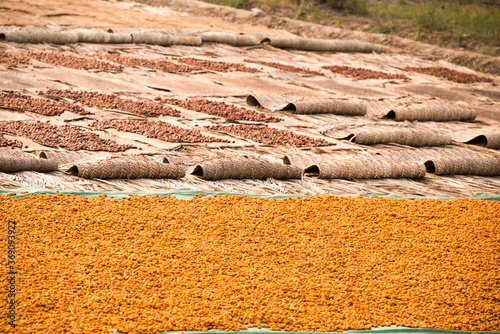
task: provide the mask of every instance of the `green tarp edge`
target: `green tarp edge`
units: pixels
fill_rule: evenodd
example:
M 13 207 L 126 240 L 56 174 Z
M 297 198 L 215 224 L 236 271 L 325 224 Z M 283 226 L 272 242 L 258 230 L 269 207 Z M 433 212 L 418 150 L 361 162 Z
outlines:
M 111 198 L 121 199 L 130 195 L 145 196 L 154 196 L 152 195 L 166 196 L 170 195 L 179 199 L 188 200 L 192 199 L 196 194 L 202 194 L 207 196 L 228 195 L 236 195 L 251 196 L 275 199 L 282 199 L 300 197 L 309 197 L 313 195 L 295 194 L 281 194 L 271 195 L 249 194 L 234 193 L 217 191 L 202 191 L 187 189 L 173 189 L 166 191 L 151 192 L 133 191 L 132 192 L 107 190 L 101 191 L 83 191 L 85 192 L 50 189 L 40 187 L 31 186 L 15 189 L 8 189 L 0 190 L 0 194 L 15 194 L 16 197 L 24 197 L 33 194 L 55 194 L 59 193 L 80 196 L 98 196 L 104 194 Z M 445 200 L 456 199 L 456 197 L 448 196 L 412 196 L 390 195 L 375 193 L 366 193 L 361 195 L 367 197 L 377 197 L 397 199 L 438 199 Z M 500 194 L 479 193 L 466 198 L 472 199 L 485 200 L 493 200 L 500 201 Z M 352 195 L 346 194 L 337 196 L 349 196 L 356 197 L 360 195 Z
M 443 330 L 445 329 L 416 328 L 400 327 L 393 326 L 389 327 L 374 328 L 367 330 L 349 330 L 342 332 L 348 334 L 354 334 L 358 333 L 365 334 L 390 334 L 415 333 L 438 334 L 469 334 L 473 333 L 480 334 L 498 334 L 499 332 L 477 331 Z M 234 333 L 249 334 L 267 334 L 272 333 L 308 334 L 318 334 L 318 332 L 298 332 L 276 331 L 272 331 L 266 328 L 259 329 L 255 328 L 243 330 Z M 208 332 L 198 331 L 188 331 L 180 332 L 182 331 L 160 332 L 160 334 L 196 334 L 217 333 L 224 332 L 221 330 L 209 330 Z M 338 334 L 338 332 L 321 332 L 325 334 Z M 114 334 L 121 334 L 119 331 L 113 330 Z

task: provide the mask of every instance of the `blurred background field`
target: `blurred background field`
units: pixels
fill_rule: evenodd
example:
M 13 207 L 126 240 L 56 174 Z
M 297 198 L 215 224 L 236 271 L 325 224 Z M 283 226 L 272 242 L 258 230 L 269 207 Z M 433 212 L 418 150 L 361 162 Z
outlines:
M 213 3 L 244 9 L 258 8 L 269 14 L 288 17 L 321 24 L 375 33 L 390 34 L 444 47 L 455 49 L 468 50 L 492 56 L 500 56 L 500 2 L 492 0 L 371 0 L 206 0 Z

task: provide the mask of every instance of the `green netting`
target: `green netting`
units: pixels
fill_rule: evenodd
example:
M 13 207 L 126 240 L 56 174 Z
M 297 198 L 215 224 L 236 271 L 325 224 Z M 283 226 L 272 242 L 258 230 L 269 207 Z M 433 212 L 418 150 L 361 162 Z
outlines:
M 84 192 L 49 189 L 40 187 L 30 186 L 24 188 L 0 190 L 0 194 L 16 194 L 12 196 L 21 197 L 28 196 L 32 194 L 55 194 L 59 193 L 80 196 L 93 196 L 106 195 L 111 198 L 120 199 L 131 195 L 144 196 L 154 196 L 152 195 L 166 196 L 170 195 L 179 199 L 188 200 L 192 199 L 196 194 L 202 194 L 206 196 L 233 195 L 254 196 L 258 197 L 276 199 L 281 199 L 301 197 L 307 197 L 311 195 L 297 194 L 279 194 L 271 195 L 234 193 L 217 191 L 202 191 L 187 189 L 173 189 L 165 191 L 153 192 L 131 191 L 133 192 L 107 190 L 101 191 L 86 191 Z M 443 200 L 456 199 L 456 197 L 448 196 L 412 196 L 390 195 L 375 193 L 365 193 L 360 196 L 369 197 L 377 197 L 397 199 L 441 199 Z M 479 193 L 467 198 L 482 200 L 500 200 L 500 194 L 483 193 Z M 351 196 L 356 197 L 361 195 L 352 195 L 346 194 L 337 196 Z
M 111 198 L 120 199 L 131 195 L 144 196 L 152 196 L 157 195 L 162 196 L 166 196 L 170 195 L 179 199 L 188 200 L 192 199 L 196 194 L 203 194 L 207 196 L 228 195 L 236 195 L 255 196 L 267 198 L 282 199 L 286 198 L 303 197 L 307 195 L 295 194 L 271 195 L 257 195 L 233 193 L 217 191 L 202 191 L 186 189 L 174 189 L 166 191 L 152 192 L 133 191 L 131 192 L 106 190 L 102 191 L 89 191 L 81 192 L 49 189 L 33 186 L 10 190 L 0 190 L 0 194 L 16 193 L 12 196 L 21 197 L 28 196 L 32 194 L 55 194 L 59 193 L 66 194 L 70 194 L 80 196 L 98 196 L 104 194 Z
M 366 193 L 362 196 L 373 197 L 371 196 L 379 197 L 397 199 L 416 199 L 414 200 L 423 199 L 443 199 L 441 200 L 457 199 L 457 197 L 449 196 L 410 196 L 392 195 L 388 195 L 376 193 Z M 500 200 L 500 194 L 484 193 L 478 193 L 474 195 L 466 198 L 472 199 L 485 200 Z
M 353 334 L 359 333 L 366 334 L 375 334 L 416 333 L 439 334 L 469 334 L 473 333 L 480 334 L 495 334 L 500 332 L 474 331 L 445 330 L 441 329 L 417 328 L 413 328 L 390 326 L 392 327 L 383 327 L 366 330 L 347 330 L 342 333 Z M 260 329 L 254 328 L 243 330 L 236 333 L 247 334 L 263 334 L 276 333 L 311 334 L 317 334 L 317 332 L 297 332 L 275 331 L 265 328 Z M 160 332 L 160 334 L 205 334 L 208 332 L 199 331 L 173 331 L 169 332 Z M 208 330 L 213 333 L 223 332 L 223 330 Z M 323 332 L 326 333 L 338 334 L 337 332 Z M 114 330 L 114 334 L 122 334 L 115 330 Z

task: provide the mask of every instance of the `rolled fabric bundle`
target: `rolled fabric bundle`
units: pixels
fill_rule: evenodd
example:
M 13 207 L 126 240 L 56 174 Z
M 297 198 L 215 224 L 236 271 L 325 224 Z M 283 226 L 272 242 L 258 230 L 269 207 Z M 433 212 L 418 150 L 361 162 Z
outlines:
M 114 44 L 127 44 L 132 43 L 132 32 L 139 32 L 139 30 L 137 29 L 121 28 L 114 28 L 112 29 L 108 29 L 103 43 Z
M 55 161 L 50 161 L 42 159 L 36 158 L 32 158 L 30 159 L 34 161 L 33 166 L 33 168 L 28 170 L 30 170 L 40 172 L 49 172 L 56 171 L 58 168 L 58 163 Z
M 148 178 L 158 178 L 177 179 L 182 179 L 185 175 L 185 167 L 178 165 L 174 165 L 159 163 L 153 163 L 149 165 L 149 171 Z
M 417 162 L 424 163 L 430 160 L 446 158 L 455 158 L 478 157 L 483 157 L 484 153 L 477 151 L 472 150 L 461 147 L 449 147 L 437 148 L 422 148 L 410 149 L 394 150 L 386 151 L 385 159 L 389 159 L 393 161 Z
M 343 159 L 329 162 L 325 162 L 311 166 L 305 169 L 305 176 L 314 177 L 325 179 L 367 179 L 390 178 L 423 178 L 427 172 L 424 163 L 410 162 L 393 162 L 377 159 L 372 160 L 362 159 Z
M 218 31 L 207 31 L 209 32 L 204 32 L 200 34 L 202 42 L 212 42 L 226 44 L 234 46 L 248 46 L 257 45 L 258 43 L 257 39 L 253 36 L 247 35 L 237 35 L 230 32 Z
M 164 45 L 170 45 L 172 44 L 170 40 L 168 35 L 165 35 L 161 33 L 155 32 L 135 32 L 131 34 L 133 43 L 151 44 Z
M 326 113 L 340 115 L 362 116 L 366 114 L 368 108 L 363 104 L 327 99 L 323 99 L 313 98 L 305 100 L 290 101 L 280 96 L 254 95 L 250 95 L 245 99 L 248 105 L 256 107 L 263 107 L 270 110 L 277 111 L 290 111 L 296 114 L 313 114 Z
M 46 172 L 57 171 L 58 165 L 56 161 L 25 156 L 14 156 L 0 155 L 0 172 L 5 172 L 9 173 L 13 172 L 28 171 Z
M 439 134 L 427 131 L 411 129 L 379 129 L 375 130 L 360 131 L 362 132 L 352 134 L 344 139 L 349 139 L 357 144 L 366 145 L 390 143 L 395 143 L 414 147 L 429 146 L 444 146 L 452 143 L 452 138 L 448 135 Z
M 464 108 L 441 105 L 421 105 L 412 107 L 396 109 L 389 111 L 383 118 L 393 119 L 397 121 L 402 121 L 406 120 L 411 121 L 468 121 L 474 120 L 477 114 L 474 110 L 468 108 Z
M 0 157 L 7 157 L 5 158 L 11 157 L 15 158 L 16 157 L 26 157 L 26 155 L 23 151 L 19 150 L 9 149 L 0 149 Z
M 500 176 L 500 157 L 498 156 L 490 157 L 492 156 L 470 156 L 468 157 L 452 157 L 432 159 L 425 162 L 425 166 L 428 172 L 437 175 L 465 175 L 488 176 Z
M 264 179 L 268 178 L 283 179 L 296 179 L 301 178 L 302 171 L 299 167 L 281 164 L 260 159 L 248 158 L 237 158 L 232 159 L 222 159 L 212 162 L 206 162 L 196 166 L 192 174 L 206 180 L 237 179 Z
M 357 103 L 346 102 L 342 101 L 330 100 L 319 100 L 317 101 L 299 101 L 290 104 L 282 110 L 289 110 L 297 114 L 315 114 L 324 113 L 340 115 L 362 116 L 366 114 L 367 108 L 365 105 Z
M 298 166 L 294 165 L 293 166 L 284 164 L 275 164 L 274 167 L 275 165 L 273 172 L 273 178 L 280 180 L 289 179 L 298 179 L 302 178 L 303 169 Z
M 108 35 L 107 43 L 112 44 L 127 44 L 132 43 L 132 34 L 122 33 L 113 33 Z
M 241 159 L 220 159 L 221 164 L 219 168 L 221 175 L 220 179 L 231 179 L 229 178 L 242 179 L 249 175 L 250 175 L 250 178 L 254 178 L 258 179 L 262 178 L 261 172 L 259 169 L 259 162 L 254 160 L 248 161 Z
M 70 31 L 59 31 L 37 30 L 33 30 L 29 31 L 5 31 L 0 33 L 0 41 L 14 42 L 19 43 L 30 43 L 37 44 L 42 43 L 65 44 L 70 44 L 78 42 L 78 34 Z
M 479 135 L 475 137 L 470 140 L 466 141 L 467 144 L 470 144 L 484 147 L 494 149 L 500 149 L 500 132 L 498 133 L 491 133 Z
M 146 32 L 144 33 L 132 33 L 132 42 L 135 43 L 149 44 L 158 45 L 187 45 L 198 46 L 202 44 L 201 38 L 196 36 L 180 35 L 174 35 L 166 34 L 159 32 Z
M 183 35 L 170 35 L 171 44 L 174 45 L 184 45 L 195 46 L 199 46 L 203 43 L 201 38 L 197 36 Z
M 234 43 L 229 45 L 238 46 L 250 46 L 257 45 L 258 43 L 257 39 L 253 36 L 249 35 L 236 35 L 236 39 Z
M 221 179 L 222 174 L 221 176 L 218 172 L 218 170 L 220 170 L 216 164 L 212 163 L 206 163 L 201 165 L 197 165 L 191 174 L 197 176 L 205 180 L 216 180 Z
M 135 28 L 110 28 L 106 31 L 110 34 L 128 34 L 137 33 L 152 32 L 156 32 L 159 30 L 155 29 L 151 29 Z
M 118 178 L 123 179 L 134 179 L 139 178 L 146 174 L 141 174 L 141 173 L 145 168 L 147 166 L 143 166 L 148 163 L 145 161 L 137 161 L 126 159 L 115 159 L 119 161 L 121 169 L 120 170 L 121 172 Z
M 385 47 L 378 45 L 369 44 L 358 40 L 336 40 L 312 39 L 296 37 L 292 38 L 280 37 L 266 37 L 259 42 L 262 44 L 268 44 L 274 47 L 286 49 L 294 49 L 308 51 L 339 52 L 377 52 L 382 53 L 386 51 Z
M 148 168 L 145 170 L 149 172 L 147 176 L 140 176 L 142 177 L 153 178 L 157 178 L 178 179 L 185 177 L 185 167 L 178 165 L 166 164 L 158 162 L 153 161 L 149 161 Z
M 130 33 L 111 33 L 98 29 L 77 28 L 65 31 L 76 35 L 79 43 L 113 44 L 114 43 L 118 44 L 125 43 L 132 43 L 132 37 Z
M 150 33 L 152 32 L 157 33 L 157 32 L 166 34 L 177 35 L 196 35 L 207 30 L 195 29 L 169 29 L 147 28 L 110 28 L 106 31 L 111 34 L 121 34 L 144 33 Z
M 144 159 L 124 159 L 118 158 L 95 162 L 86 162 L 77 164 L 66 170 L 69 174 L 89 179 L 97 178 L 102 179 L 124 179 L 147 178 L 165 178 L 178 179 L 184 177 L 185 171 L 183 167 Z
M 78 38 L 78 42 L 83 43 L 108 43 L 109 41 L 109 35 L 111 35 L 102 30 L 98 29 L 89 29 L 80 28 L 76 29 L 70 30 L 71 32 L 76 34 Z

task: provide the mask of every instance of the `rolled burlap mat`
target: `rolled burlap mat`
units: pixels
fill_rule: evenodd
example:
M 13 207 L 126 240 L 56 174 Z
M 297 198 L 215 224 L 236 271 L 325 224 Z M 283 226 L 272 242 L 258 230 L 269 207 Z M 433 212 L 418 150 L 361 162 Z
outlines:
M 468 141 L 465 143 L 480 146 L 493 149 L 500 149 L 500 133 L 487 133 L 489 134 L 485 134 L 479 135 Z
M 328 99 L 317 99 L 312 98 L 304 100 L 300 100 L 288 99 L 281 96 L 258 95 L 256 94 L 247 96 L 246 101 L 248 105 L 255 107 L 261 107 L 275 111 L 290 111 L 297 114 L 316 114 L 325 113 L 341 115 L 363 116 L 367 113 L 367 108 L 364 104 Z
M 183 166 L 166 164 L 153 164 L 153 163 L 149 165 L 149 174 L 148 178 L 154 178 L 177 179 L 182 179 L 185 175 L 185 169 Z
M 296 165 L 276 164 L 274 164 L 273 177 L 274 178 L 279 180 L 290 179 L 302 179 L 303 169 Z
M 366 105 L 355 103 L 341 101 L 331 100 L 319 100 L 315 101 L 299 101 L 291 103 L 282 110 L 289 110 L 297 114 L 315 114 L 326 113 L 330 114 L 343 115 L 362 116 L 366 114 L 367 109 Z
M 253 172 L 253 178 L 256 179 L 264 179 L 276 176 L 272 173 L 275 171 L 274 166 L 271 165 L 274 164 L 264 160 L 256 160 L 250 166 L 254 167 L 250 170 Z
M 107 32 L 111 34 L 121 34 L 144 33 L 161 33 L 173 35 L 199 35 L 207 30 L 195 29 L 171 29 L 149 28 L 120 28 L 116 27 L 114 28 L 107 28 Z
M 6 172 L 8 173 L 13 172 L 28 171 L 47 172 L 56 171 L 58 167 L 58 163 L 56 161 L 25 156 L 14 156 L 0 155 L 0 172 Z
M 208 31 L 200 34 L 200 36 L 203 42 L 212 42 L 225 44 L 235 46 L 248 46 L 257 45 L 258 41 L 256 37 L 248 35 L 237 35 L 233 33 L 229 32 L 219 31 Z
M 78 38 L 78 42 L 83 43 L 109 43 L 109 40 L 110 34 L 102 30 L 98 29 L 90 29 L 79 28 L 70 30 L 72 32 L 76 34 Z
M 89 179 L 97 178 L 102 179 L 124 179 L 147 178 L 169 178 L 178 179 L 184 177 L 185 171 L 183 167 L 175 165 L 143 159 L 130 159 L 119 158 L 115 159 L 111 159 L 95 162 L 86 162 L 76 164 L 67 170 L 69 174 Z
M 204 163 L 206 164 L 198 165 L 193 169 L 192 175 L 193 175 L 197 176 L 205 180 L 215 180 L 215 171 L 216 165 L 212 163 Z
M 133 39 L 131 34 L 121 33 L 113 33 L 108 35 L 107 43 L 112 44 L 131 44 Z
M 248 158 L 244 158 L 222 159 L 211 162 L 206 162 L 196 166 L 192 174 L 206 180 L 235 179 L 264 179 L 268 178 L 283 179 L 294 179 L 301 178 L 302 174 L 302 170 L 298 167 L 267 161 L 263 159 Z
M 221 171 L 220 178 L 223 179 L 227 179 L 235 177 L 233 178 L 237 178 L 239 179 L 244 178 L 244 175 L 240 174 L 243 168 L 243 164 L 240 162 L 242 161 L 227 159 L 223 159 L 225 160 L 221 160 L 220 171 Z
M 424 177 L 426 173 L 426 169 L 423 163 L 409 162 L 394 162 L 377 159 L 372 160 L 362 159 L 344 159 L 322 163 L 310 166 L 305 169 L 305 175 L 309 177 L 315 177 L 325 179 L 367 179 L 390 178 L 420 178 Z
M 196 36 L 180 35 L 175 35 L 167 34 L 159 32 L 146 32 L 142 33 L 132 33 L 132 42 L 135 43 L 147 44 L 168 46 L 169 45 L 183 45 L 198 46 L 202 44 L 202 39 Z
M 383 118 L 393 119 L 397 121 L 402 121 L 406 120 L 411 121 L 468 121 L 474 120 L 477 114 L 474 110 L 468 108 L 464 108 L 441 105 L 423 105 L 404 108 L 400 108 L 389 111 Z
M 0 33 L 0 42 L 1 40 L 19 43 L 49 43 L 60 44 L 83 43 L 132 43 L 132 35 L 129 33 L 111 33 L 105 32 L 99 29 L 91 29 L 77 28 L 79 29 L 74 29 L 58 31 L 46 30 L 18 31 L 5 31 Z
M 70 31 L 61 31 L 39 30 L 31 30 L 27 31 L 6 31 L 0 32 L 0 41 L 3 41 L 19 43 L 30 43 L 37 44 L 42 43 L 65 44 L 69 44 L 78 43 L 78 34 Z
M 500 157 L 496 156 L 492 157 L 488 156 L 471 156 L 469 157 L 455 157 L 439 158 L 426 161 L 425 164 L 427 172 L 437 175 L 465 175 L 488 176 L 500 176 Z
M 411 129 L 379 129 L 375 130 L 368 130 L 353 134 L 349 139 L 357 144 L 366 145 L 393 143 L 415 147 L 428 146 L 444 146 L 452 143 L 452 139 L 450 135 L 438 134 L 433 132 Z
M 168 34 L 161 32 L 144 32 L 122 33 L 110 33 L 97 29 L 80 29 L 61 31 L 40 30 L 20 31 L 5 31 L 0 33 L 0 40 L 21 43 L 52 43 L 56 44 L 87 43 L 137 43 L 161 45 L 188 45 L 199 46 L 202 42 L 201 38 L 197 36 Z
M 24 151 L 13 149 L 0 149 L 0 156 L 7 157 L 26 157 L 26 155 Z
M 265 38 L 260 41 L 261 44 L 268 44 L 274 47 L 286 49 L 292 49 L 308 51 L 339 52 L 375 52 L 382 53 L 386 51 L 385 46 L 370 44 L 357 40 L 338 40 L 316 39 L 303 38 L 297 37 L 291 38 L 277 37 L 269 37 Z
M 100 44 L 98 43 L 111 44 L 121 44 L 132 43 L 132 35 L 129 33 L 112 33 L 103 31 L 99 29 L 94 29 L 78 28 L 69 30 L 69 32 L 76 33 L 78 37 L 78 43 L 93 43 Z

